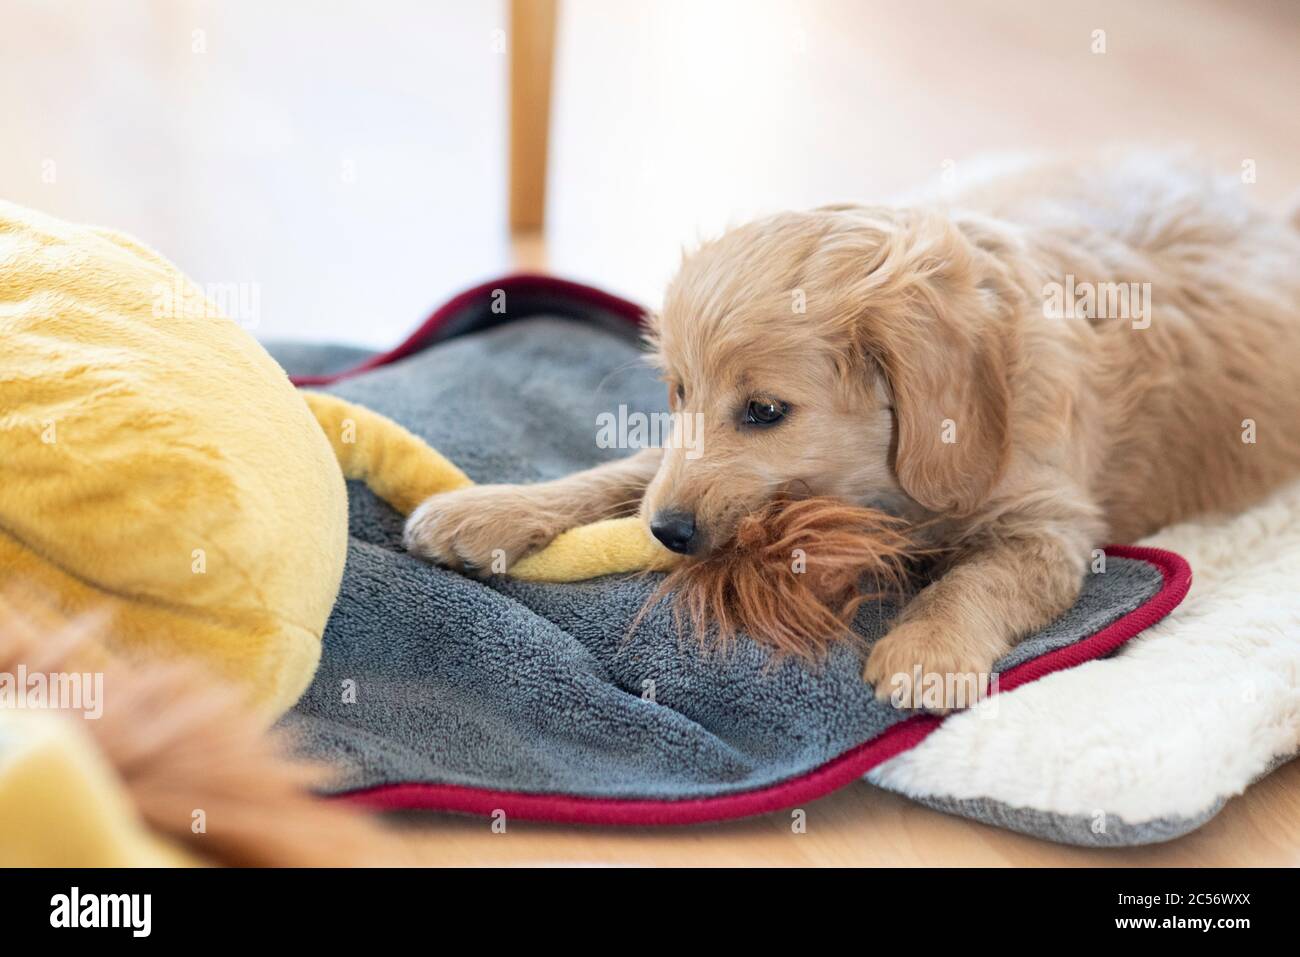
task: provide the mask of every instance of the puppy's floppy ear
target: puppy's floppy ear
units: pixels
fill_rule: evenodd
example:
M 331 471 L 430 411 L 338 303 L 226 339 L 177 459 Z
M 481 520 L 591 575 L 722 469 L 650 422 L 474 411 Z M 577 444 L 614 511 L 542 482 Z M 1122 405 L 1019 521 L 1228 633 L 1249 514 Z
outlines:
M 664 367 L 662 333 L 663 329 L 663 322 L 661 313 L 654 310 L 646 310 L 641 317 L 640 332 L 644 358 L 651 367 L 661 371 L 665 371 Z
M 1009 408 L 1008 365 L 1015 350 L 1014 327 L 1009 321 L 1016 294 L 1008 278 L 975 235 L 965 232 L 944 216 L 915 214 L 900 219 L 871 257 L 874 268 L 861 288 L 856 332 L 861 344 L 883 369 L 893 395 L 897 427 L 895 470 L 902 489 L 929 510 L 960 515 L 971 513 L 983 504 L 1003 472 L 1009 453 Z

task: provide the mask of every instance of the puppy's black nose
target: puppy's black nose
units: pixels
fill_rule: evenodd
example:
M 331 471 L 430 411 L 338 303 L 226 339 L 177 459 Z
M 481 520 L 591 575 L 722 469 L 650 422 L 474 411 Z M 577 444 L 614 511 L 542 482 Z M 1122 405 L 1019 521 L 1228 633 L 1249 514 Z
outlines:
M 695 519 L 694 514 L 678 511 L 660 511 L 655 514 L 650 524 L 651 533 L 667 548 L 680 554 L 690 554 L 697 546 Z

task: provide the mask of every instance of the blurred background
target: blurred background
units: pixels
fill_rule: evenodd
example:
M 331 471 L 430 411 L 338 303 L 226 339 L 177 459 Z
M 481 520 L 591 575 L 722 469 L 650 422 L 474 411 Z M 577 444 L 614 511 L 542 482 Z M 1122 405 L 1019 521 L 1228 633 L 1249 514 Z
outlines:
M 1232 175 L 1247 168 L 1261 203 L 1278 203 L 1300 189 L 1300 4 L 1279 0 L 1098 0 L 1082 3 L 1018 0 L 366 0 L 0 0 L 0 198 L 133 233 L 168 256 L 199 283 L 257 286 L 256 335 L 391 345 L 453 292 L 513 269 L 545 269 L 654 305 L 685 244 L 766 211 L 840 201 L 880 201 L 931 182 L 959 183 L 975 158 L 992 153 L 1077 150 L 1103 143 L 1189 144 Z

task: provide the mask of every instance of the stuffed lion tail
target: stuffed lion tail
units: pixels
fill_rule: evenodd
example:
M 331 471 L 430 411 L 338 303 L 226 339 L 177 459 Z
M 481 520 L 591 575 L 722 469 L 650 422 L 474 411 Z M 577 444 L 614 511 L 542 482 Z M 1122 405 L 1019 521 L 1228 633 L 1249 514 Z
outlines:
M 326 393 L 306 391 L 302 394 L 333 449 L 344 478 L 362 481 L 378 496 L 403 515 L 408 515 L 429 496 L 470 486 L 473 480 L 437 451 L 395 421 L 368 409 Z M 562 533 L 545 548 L 518 561 L 508 572 L 513 577 L 532 581 L 572 582 L 613 574 L 663 568 L 675 558 L 656 543 L 638 518 L 618 518 L 601 521 Z

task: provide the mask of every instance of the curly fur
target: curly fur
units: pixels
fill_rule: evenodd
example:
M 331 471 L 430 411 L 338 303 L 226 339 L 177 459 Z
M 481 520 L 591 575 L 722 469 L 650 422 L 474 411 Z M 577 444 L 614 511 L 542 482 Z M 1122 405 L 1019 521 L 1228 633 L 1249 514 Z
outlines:
M 874 509 L 852 506 L 834 499 L 819 497 L 806 499 L 778 499 L 740 520 L 734 540 L 705 560 L 683 563 L 666 576 L 637 617 L 638 624 L 651 607 L 668 599 L 679 631 L 695 633 L 701 643 L 724 647 L 741 631 L 781 652 L 811 661 L 821 660 L 836 641 L 860 642 L 850 623 L 861 604 L 874 598 L 901 597 L 906 589 L 910 541 L 901 520 Z
M 552 533 L 619 513 L 640 493 L 640 515 L 652 529 L 657 515 L 690 515 L 693 532 L 682 548 L 700 559 L 725 551 L 749 516 L 786 490 L 890 509 L 910 521 L 915 538 L 945 551 L 943 572 L 917 593 L 869 655 L 863 674 L 882 698 L 895 700 L 891 679 L 915 671 L 943 678 L 984 675 L 1018 640 L 1057 617 L 1075 601 L 1092 551 L 1110 541 L 1129 541 L 1194 515 L 1244 508 L 1300 474 L 1300 390 L 1300 237 L 1288 215 L 1253 207 L 1238 181 L 1222 179 L 1174 156 L 1122 152 L 1037 164 L 975 184 L 945 201 L 902 207 L 844 205 L 777 214 L 734 228 L 687 255 L 652 321 L 649 342 L 675 412 L 698 417 L 700 455 L 671 445 L 556 481 L 495 491 L 496 507 L 457 491 L 440 501 L 441 527 L 417 552 L 447 562 L 466 547 L 536 548 L 516 527 L 541 518 Z M 735 619 L 734 600 L 752 616 L 769 595 L 738 588 L 722 565 L 685 569 L 674 581 L 691 591 L 686 607 Z M 750 423 L 743 412 L 754 400 L 778 401 L 785 411 L 777 422 Z M 791 624 L 808 611 L 806 601 L 786 611 Z

